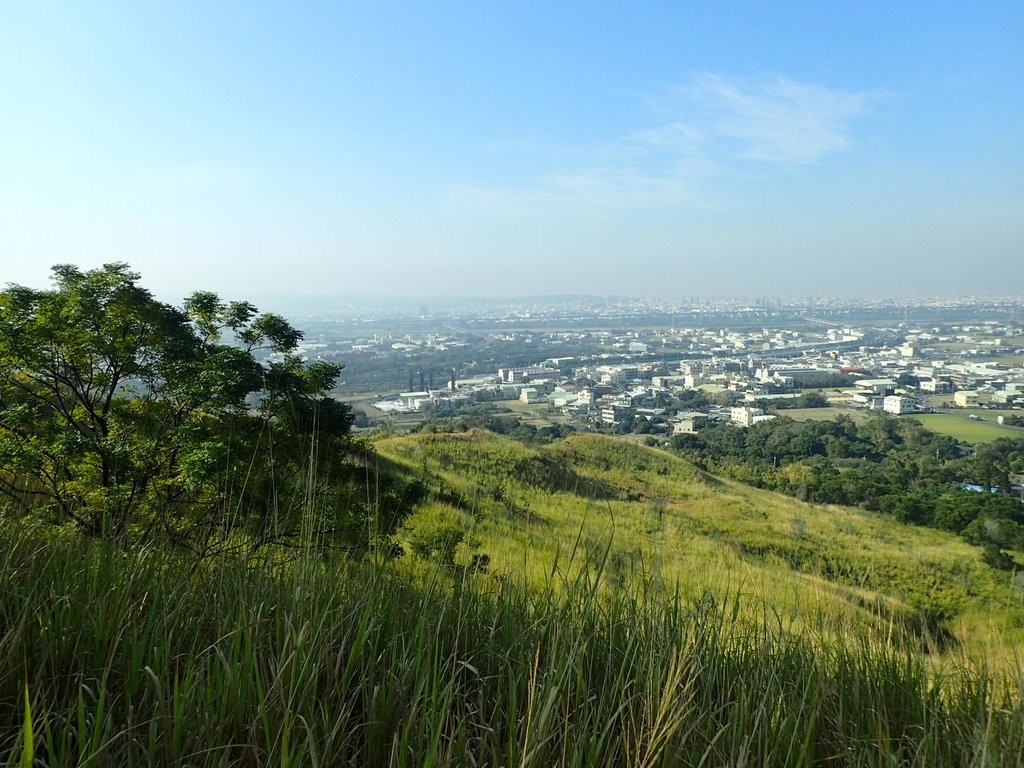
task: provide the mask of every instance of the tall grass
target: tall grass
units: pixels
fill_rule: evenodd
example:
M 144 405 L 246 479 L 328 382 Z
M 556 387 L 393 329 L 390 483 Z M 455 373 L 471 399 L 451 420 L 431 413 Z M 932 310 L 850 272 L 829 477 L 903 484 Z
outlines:
M 30 766 L 442 766 L 795 766 L 799 765 L 1014 766 L 1024 763 L 1024 716 L 1019 679 L 963 668 L 937 676 L 915 651 L 868 642 L 826 645 L 785 632 L 767 608 L 755 623 L 731 596 L 651 598 L 633 589 L 602 590 L 601 566 L 552 570 L 549 590 L 447 568 L 419 574 L 384 565 L 308 557 L 288 563 L 224 558 L 198 566 L 161 551 L 122 552 L 98 543 L 44 537 L 5 523 L 0 542 L 0 764 Z

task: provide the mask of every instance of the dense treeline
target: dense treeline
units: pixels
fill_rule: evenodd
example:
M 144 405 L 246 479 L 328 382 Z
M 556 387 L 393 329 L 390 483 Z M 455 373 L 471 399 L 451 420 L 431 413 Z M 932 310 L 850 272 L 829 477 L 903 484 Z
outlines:
M 1024 505 L 1010 496 L 1011 474 L 1024 472 L 1024 440 L 1003 439 L 965 450 L 952 438 L 930 432 L 914 419 L 897 419 L 878 412 L 859 425 L 845 415 L 829 421 L 796 421 L 782 417 L 742 429 L 726 423 L 712 425 L 693 435 L 673 437 L 672 446 L 709 471 L 815 502 L 853 505 L 890 514 L 903 522 L 939 528 L 962 534 L 968 541 L 986 547 L 989 563 L 1010 568 L 1012 561 L 1001 549 L 1024 550 Z
M 810 391 L 801 393 L 795 397 L 788 399 L 755 398 L 753 405 L 767 411 L 783 410 L 793 408 L 812 408 L 825 407 L 829 405 L 827 398 L 818 391 Z
M 863 378 L 863 374 L 847 373 L 816 373 L 807 375 L 795 375 L 790 383 L 791 388 L 797 390 L 809 388 L 830 389 L 845 389 L 853 386 L 857 378 Z

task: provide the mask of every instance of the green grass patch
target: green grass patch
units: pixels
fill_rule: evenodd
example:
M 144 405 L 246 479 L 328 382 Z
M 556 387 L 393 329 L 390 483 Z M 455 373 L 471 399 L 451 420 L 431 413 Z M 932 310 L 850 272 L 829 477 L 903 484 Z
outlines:
M 454 561 L 465 564 L 486 554 L 493 574 L 516 574 L 539 586 L 568 552 L 583 550 L 595 557 L 608 550 L 611 560 L 604 578 L 619 588 L 639 580 L 668 595 L 678 590 L 687 597 L 740 590 L 776 610 L 785 629 L 800 634 L 806 630 L 841 643 L 859 636 L 893 639 L 917 650 L 934 653 L 937 663 L 963 654 L 995 666 L 1014 668 L 1024 636 L 1024 597 L 1006 576 L 981 562 L 981 550 L 948 533 L 901 524 L 890 517 L 850 508 L 804 503 L 790 497 L 711 477 L 677 456 L 632 442 L 601 435 L 580 434 L 536 450 L 481 431 L 458 434 L 424 434 L 378 441 L 379 452 L 424 479 L 436 504 L 454 506 L 471 517 Z M 410 541 L 419 540 L 443 513 L 428 505 L 415 512 L 406 523 Z
M 976 408 L 952 408 L 949 415 L 958 415 L 963 416 L 976 415 L 987 422 L 996 423 L 996 417 L 1000 415 L 1024 415 L 1024 410 L 1002 409 Z
M 948 435 L 962 442 L 974 444 L 994 441 L 1002 437 L 1015 438 L 1020 436 L 1020 431 L 998 425 L 994 422 L 994 418 L 989 411 L 985 418 L 993 420 L 985 421 L 974 421 L 963 415 L 948 413 L 922 414 L 912 417 L 921 421 L 925 427 L 934 432 Z
M 798 421 L 811 420 L 824 421 L 833 420 L 838 416 L 848 416 L 858 423 L 865 421 L 869 413 L 863 409 L 832 407 L 818 408 L 788 409 L 777 411 L 779 416 L 785 416 Z
M 198 565 L 156 551 L 122 552 L 95 542 L 42 538 L 5 523 L 0 546 L 0 762 L 7 765 L 138 766 L 565 766 L 792 765 L 1017 766 L 1024 760 L 1024 712 L 1014 680 L 962 665 L 934 675 L 922 654 L 861 636 L 833 646 L 785 631 L 772 607 L 739 592 L 693 596 L 650 592 L 642 581 L 618 590 L 606 585 L 614 554 L 581 563 L 569 558 L 552 563 L 544 586 L 449 568 L 408 569 L 305 556 L 289 561 L 223 559 Z
M 1024 680 L 1019 649 L 1024 645 L 1024 581 L 984 565 L 978 549 L 947 533 L 903 525 L 863 510 L 809 504 L 710 476 L 673 454 L 610 437 L 584 433 L 535 449 L 479 430 L 456 434 L 423 433 L 377 440 L 377 464 L 423 484 L 425 493 L 400 532 L 407 554 L 393 562 L 357 560 L 311 548 L 264 548 L 258 556 L 198 560 L 176 550 L 119 548 L 112 543 L 0 517 L 0 765 L 381 766 L 708 766 L 745 764 L 763 766 L 1015 766 L 1024 763 Z

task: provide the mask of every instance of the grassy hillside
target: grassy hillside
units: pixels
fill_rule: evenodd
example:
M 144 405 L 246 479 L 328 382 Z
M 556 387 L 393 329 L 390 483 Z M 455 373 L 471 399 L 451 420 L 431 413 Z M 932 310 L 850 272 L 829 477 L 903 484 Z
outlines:
M 553 571 L 571 574 L 578 562 L 604 562 L 603 580 L 613 588 L 639 583 L 651 594 L 671 594 L 677 587 L 691 597 L 706 592 L 743 595 L 751 612 L 767 604 L 785 628 L 836 639 L 863 635 L 915 644 L 944 659 L 967 659 L 1014 669 L 1024 637 L 1024 597 L 1020 579 L 993 570 L 982 562 L 979 549 L 950 534 L 901 524 L 883 516 L 856 509 L 812 504 L 707 476 L 683 460 L 656 449 L 600 435 L 578 435 L 546 448 L 533 449 L 481 431 L 458 434 L 421 434 L 382 440 L 376 445 L 382 457 L 421 477 L 432 493 L 406 523 L 405 537 L 411 554 L 467 564 L 488 556 L 491 575 L 523 573 L 539 584 Z M 449 552 L 445 543 L 461 539 Z
M 225 553 L 202 561 L 178 549 L 130 547 L 23 519 L 0 518 L 0 765 L 7 766 L 671 766 L 1015 766 L 1024 763 L 1024 708 L 1014 651 L 1021 621 L 1020 592 L 980 561 L 978 553 L 959 539 L 848 509 L 812 506 L 710 477 L 676 457 L 627 441 L 584 434 L 537 451 L 486 433 L 394 437 L 378 443 L 377 468 L 398 474 L 419 500 L 401 533 L 408 554 L 397 561 L 360 559 L 315 547 L 319 534 L 247 557 Z M 379 507 L 398 503 L 382 492 Z
M 463 570 L 431 569 L 426 579 L 401 567 L 308 555 L 286 562 L 225 557 L 197 564 L 169 552 L 118 549 L 109 543 L 41 534 L 22 525 L 0 520 L 0 766 L 409 766 L 623 766 L 966 766 L 1011 768 L 1024 761 L 1024 710 L 1015 681 L 962 667 L 934 676 L 921 655 L 862 637 L 827 648 L 782 630 L 770 610 L 753 619 L 737 610 L 736 596 L 643 596 L 643 589 L 602 590 L 603 572 L 594 564 L 546 589 L 531 588 L 513 576 L 496 582 Z

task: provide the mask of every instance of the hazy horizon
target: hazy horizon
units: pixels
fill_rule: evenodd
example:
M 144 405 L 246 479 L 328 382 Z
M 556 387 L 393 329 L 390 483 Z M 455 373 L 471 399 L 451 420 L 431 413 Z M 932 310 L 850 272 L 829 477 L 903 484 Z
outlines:
M 127 6 L 110 3 L 12 5 L 5 9 L 0 61 L 0 281 L 44 287 L 52 264 L 127 261 L 158 296 L 180 296 L 199 288 L 234 296 L 361 294 L 413 300 L 539 297 L 552 294 L 665 298 L 845 296 L 877 297 L 1006 296 L 1024 293 L 1024 46 L 1024 14 L 1016 2 L 978 5 L 788 3 L 775 9 L 751 2 L 722 7 L 661 3 L 559 7 L 533 1 L 498 7 L 250 3 L 236 9 L 188 2 Z
M 255 303 L 260 310 L 279 311 L 281 307 L 308 310 L 326 306 L 348 306 L 363 309 L 375 308 L 417 310 L 449 310 L 460 307 L 509 307 L 527 304 L 552 306 L 577 302 L 595 304 L 604 303 L 686 305 L 717 304 L 737 306 L 770 302 L 782 307 L 795 307 L 805 302 L 843 306 L 898 304 L 922 306 L 930 302 L 979 303 L 1021 302 L 1022 292 L 994 289 L 988 293 L 957 292 L 921 293 L 771 294 L 760 295 L 683 293 L 671 295 L 573 293 L 497 294 L 392 292 L 388 293 L 356 292 L 321 293 L 245 291 L 229 285 L 215 289 L 208 285 L 190 284 L 179 290 L 155 287 L 145 273 L 140 273 L 140 286 L 150 291 L 160 301 L 178 305 L 193 291 L 214 290 L 225 300 L 246 300 Z M 33 282 L 0 279 L 0 289 L 10 285 L 21 285 L 36 289 L 48 289 L 52 283 L 50 276 L 41 276 Z M 80 266 L 84 270 L 103 266 L 98 263 Z

